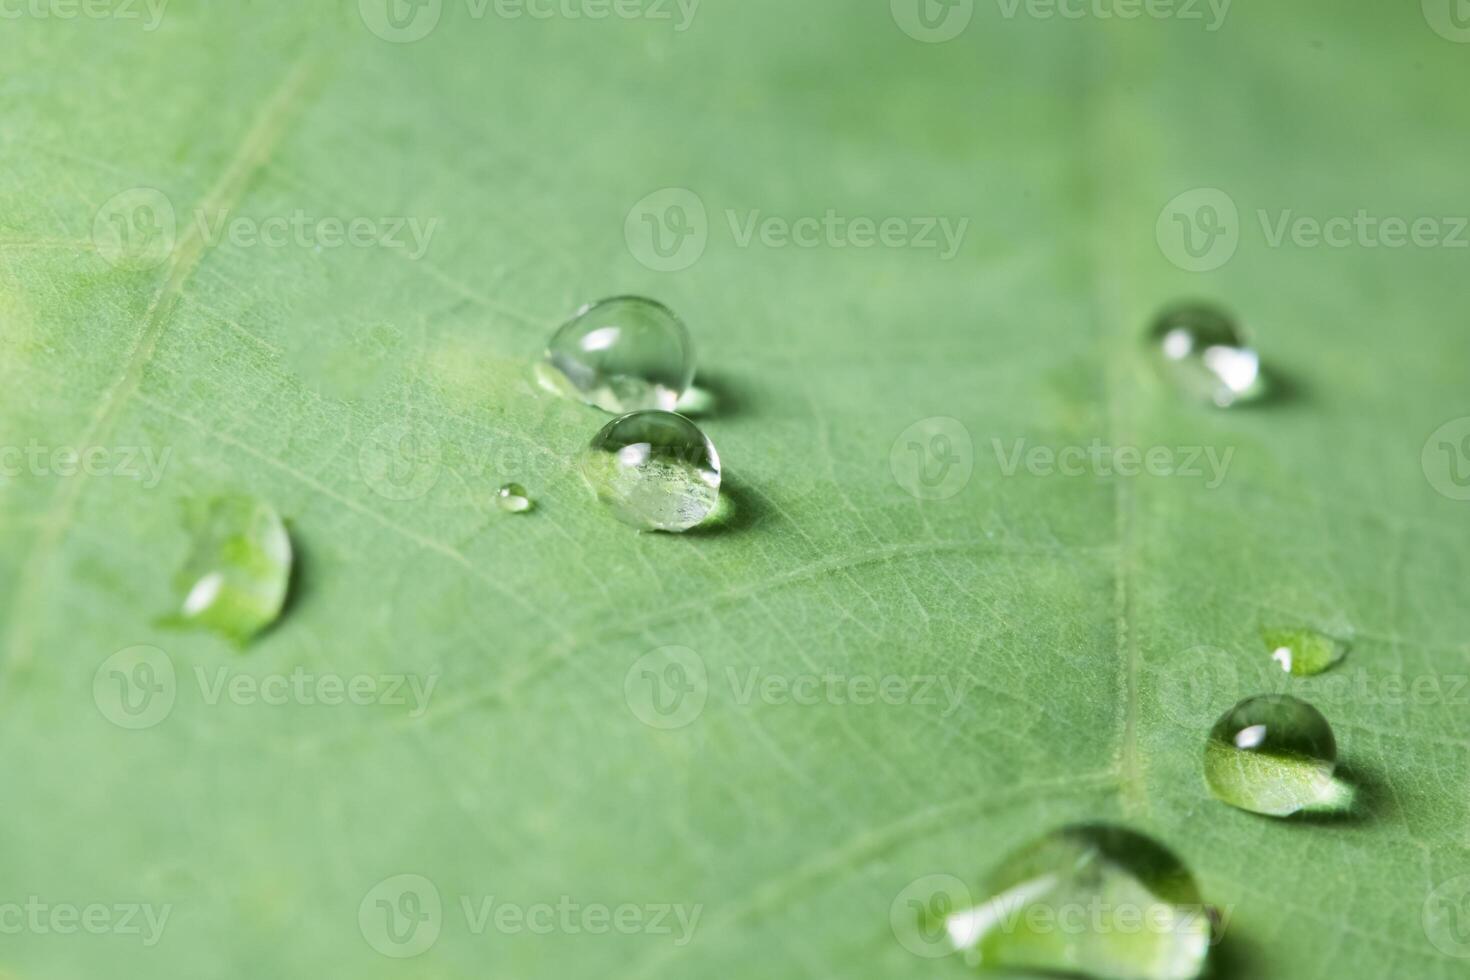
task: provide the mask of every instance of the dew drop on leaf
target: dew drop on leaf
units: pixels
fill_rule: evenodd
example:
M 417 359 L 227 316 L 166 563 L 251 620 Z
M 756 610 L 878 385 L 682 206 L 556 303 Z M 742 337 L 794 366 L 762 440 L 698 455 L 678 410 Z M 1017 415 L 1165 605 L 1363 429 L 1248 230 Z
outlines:
M 276 620 L 285 601 L 291 575 L 293 549 L 280 515 L 268 504 L 247 496 L 233 495 L 188 505 L 187 520 L 192 539 L 189 555 L 174 582 L 180 601 L 176 612 L 164 620 L 166 625 L 206 628 L 242 645 Z
M 497 506 L 503 511 L 510 513 L 524 513 L 530 510 L 533 505 L 525 488 L 520 483 L 510 482 L 500 487 L 496 495 Z
M 1312 629 L 1268 627 L 1261 630 L 1261 635 L 1270 656 L 1282 670 L 1296 676 L 1309 676 L 1321 673 L 1341 661 L 1346 656 L 1347 648 L 1345 643 Z
M 552 336 L 537 374 L 543 385 L 560 394 L 590 404 L 612 413 L 624 413 L 647 409 L 673 410 L 694 379 L 695 363 L 691 340 L 683 322 L 668 308 L 649 298 L 622 296 L 586 305 Z
M 1314 706 L 1288 695 L 1260 695 L 1242 701 L 1223 714 L 1211 730 L 1204 755 L 1204 774 L 1213 796 L 1227 804 L 1256 813 L 1281 817 L 1301 811 L 1339 811 L 1351 804 L 1352 790 L 1335 776 L 1337 746 L 1329 723 Z
M 1164 376 L 1191 399 L 1211 403 L 1222 408 L 1260 398 L 1266 392 L 1258 355 L 1248 344 L 1242 331 L 1230 316 L 1209 306 L 1181 305 L 1168 309 L 1157 318 L 1149 333 L 1149 342 L 1154 357 Z
M 638 529 L 681 532 L 696 526 L 714 511 L 719 499 L 721 468 L 716 448 L 695 424 L 679 414 L 663 411 L 641 411 L 619 417 L 599 431 L 582 455 L 581 467 L 585 480 L 621 521 Z
M 1107 980 L 1194 980 L 1203 971 L 1211 944 L 1212 918 L 1192 876 L 1178 857 L 1148 836 L 1110 824 L 1082 824 L 1056 830 L 1011 853 L 983 882 L 980 901 L 971 907 L 947 911 L 942 920 L 925 928 L 942 928 L 953 948 L 962 953 L 967 964 L 981 971 L 1019 971 Z

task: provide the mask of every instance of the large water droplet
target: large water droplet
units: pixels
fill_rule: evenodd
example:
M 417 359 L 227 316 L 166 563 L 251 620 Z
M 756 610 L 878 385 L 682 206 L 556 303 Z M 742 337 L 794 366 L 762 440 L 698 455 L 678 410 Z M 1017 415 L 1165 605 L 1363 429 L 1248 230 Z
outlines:
M 1261 629 L 1262 638 L 1271 657 L 1285 672 L 1298 676 L 1309 676 L 1323 672 L 1341 661 L 1347 653 L 1347 644 L 1321 633 L 1307 628 L 1273 628 Z
M 940 925 L 970 965 L 987 970 L 1017 970 L 1109 980 L 1194 980 L 1204 968 L 1211 940 L 1211 916 L 1189 871 L 1174 854 L 1149 837 L 1115 825 L 1087 824 L 1059 829 L 1012 853 L 983 883 L 985 899 L 972 907 L 947 913 Z
M 593 439 L 582 456 L 581 467 L 586 480 L 620 520 L 640 530 L 685 531 L 703 521 L 717 507 L 721 477 L 719 458 L 714 446 L 694 423 L 678 414 L 662 411 L 641 411 L 622 416 L 605 426 Z
M 503 511 L 510 513 L 524 513 L 531 509 L 532 503 L 525 488 L 519 483 L 511 482 L 500 487 L 496 496 L 497 506 Z
M 673 410 L 695 374 L 695 360 L 689 334 L 683 322 L 663 304 L 641 297 L 623 296 L 586 305 L 553 335 L 538 373 L 543 383 L 554 391 L 617 414 L 646 409 Z
M 166 619 L 165 624 L 206 628 L 219 633 L 238 644 L 243 644 L 278 618 L 288 591 L 293 557 L 292 545 L 280 516 L 270 505 L 247 496 L 229 496 L 189 506 L 188 521 L 193 538 L 190 553 L 175 582 L 181 598 L 178 611 Z
M 1205 750 L 1204 773 L 1213 796 L 1235 807 L 1272 816 L 1286 816 L 1304 810 L 1332 811 L 1346 808 L 1351 803 L 1351 789 L 1335 776 L 1337 746 L 1328 721 L 1310 704 L 1288 695 L 1263 695 L 1244 700 L 1225 713 L 1212 728 Z
M 1165 376 L 1192 398 L 1224 407 L 1258 398 L 1266 392 L 1258 355 L 1249 345 L 1234 320 L 1219 310 L 1204 305 L 1180 305 L 1167 310 L 1158 317 L 1150 331 L 1149 340 Z

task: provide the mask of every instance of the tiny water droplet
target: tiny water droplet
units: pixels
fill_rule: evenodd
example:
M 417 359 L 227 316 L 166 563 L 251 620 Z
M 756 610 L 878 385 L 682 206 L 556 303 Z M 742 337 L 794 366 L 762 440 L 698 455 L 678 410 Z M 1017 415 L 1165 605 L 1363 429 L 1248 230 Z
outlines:
M 1148 836 L 1115 825 L 1085 823 L 1056 830 L 1011 853 L 985 880 L 978 905 L 946 912 L 941 921 L 925 927 L 942 929 L 970 966 L 986 970 L 1011 970 L 1112 980 L 1193 980 L 1202 973 L 1210 946 L 1213 919 L 1191 874 L 1178 857 Z
M 1261 397 L 1266 390 L 1257 352 L 1250 347 L 1236 322 L 1226 314 L 1209 306 L 1197 305 L 1180 305 L 1167 310 L 1156 319 L 1149 333 L 1149 340 L 1164 375 L 1192 398 L 1212 403 L 1222 408 Z
M 518 483 L 512 482 L 501 486 L 497 492 L 497 506 L 502 510 L 509 513 L 523 513 L 529 511 L 533 505 L 524 487 Z
M 1309 628 L 1272 628 L 1261 629 L 1261 636 L 1271 657 L 1285 672 L 1298 676 L 1309 676 L 1321 673 L 1341 661 L 1347 653 L 1347 644 Z
M 695 359 L 687 328 L 671 310 L 652 299 L 625 295 L 585 305 L 552 336 L 537 373 L 543 385 L 560 394 L 617 414 L 647 409 L 673 410 L 695 375 Z
M 1351 788 L 1334 776 L 1336 765 L 1336 744 L 1329 722 L 1312 705 L 1288 695 L 1263 695 L 1244 700 L 1225 713 L 1212 728 L 1205 750 L 1204 769 L 1207 784 L 1215 797 L 1233 806 L 1264 815 L 1285 816 L 1304 810 L 1329 811 L 1346 809 L 1351 801 Z
M 178 612 L 163 621 L 165 625 L 207 628 L 217 632 L 241 646 L 277 619 L 283 606 L 290 580 L 293 557 L 292 545 L 280 516 L 270 505 L 253 498 L 235 495 L 191 504 L 186 518 L 193 538 L 190 552 L 174 583 L 180 596 Z
M 721 478 L 720 460 L 714 446 L 695 424 L 681 415 L 664 411 L 638 411 L 615 419 L 598 432 L 582 455 L 581 468 L 585 478 L 601 500 L 610 506 L 618 519 L 638 529 L 680 532 L 693 528 L 711 514 L 718 503 Z

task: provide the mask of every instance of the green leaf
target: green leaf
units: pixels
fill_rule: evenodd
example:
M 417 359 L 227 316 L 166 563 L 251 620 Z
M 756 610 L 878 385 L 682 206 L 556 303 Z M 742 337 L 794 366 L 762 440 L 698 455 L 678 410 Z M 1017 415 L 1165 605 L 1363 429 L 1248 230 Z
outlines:
M 0 924 L 26 922 L 0 945 L 0 975 L 59 977 L 954 976 L 961 963 L 911 953 L 889 923 L 909 884 L 939 874 L 974 884 L 1012 848 L 1066 822 L 1109 820 L 1148 833 L 1181 857 L 1227 921 L 1216 953 L 1224 977 L 1452 977 L 1464 973 L 1470 864 L 1470 605 L 1466 605 L 1464 275 L 1465 48 L 1438 6 L 1240 3 L 1225 16 L 1049 17 L 1040 5 L 962 4 L 926 23 L 904 4 L 754 1 L 659 5 L 671 18 L 534 16 L 508 4 L 267 4 L 169 3 L 160 19 L 59 2 L 27 6 L 0 31 L 0 274 L 0 650 Z M 540 390 L 531 370 L 552 330 L 585 301 L 629 292 L 658 298 L 688 323 L 711 404 L 699 420 L 724 462 L 727 521 L 687 535 L 633 534 L 590 496 L 574 457 L 608 417 Z M 1241 698 L 1274 689 L 1309 699 L 1330 719 L 1361 809 L 1353 821 L 1267 821 L 1212 801 L 1199 772 L 1210 723 Z M 159 630 L 191 544 L 177 502 L 227 494 L 269 501 L 291 526 L 299 575 L 280 621 L 239 654 L 212 633 Z M 1188 298 L 1220 304 L 1250 329 L 1278 397 L 1224 412 L 1189 403 L 1153 373 L 1141 338 L 1158 310 Z M 1303 623 L 1354 640 L 1351 658 L 1318 678 L 1291 678 L 1260 652 L 1261 627 Z M 530 515 L 504 515 L 494 493 L 515 480 L 537 501 Z

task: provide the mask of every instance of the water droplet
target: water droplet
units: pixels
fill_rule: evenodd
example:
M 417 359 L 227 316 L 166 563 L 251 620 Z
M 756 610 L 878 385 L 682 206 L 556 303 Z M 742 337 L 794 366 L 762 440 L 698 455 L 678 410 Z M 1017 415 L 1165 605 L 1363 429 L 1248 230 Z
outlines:
M 719 500 L 720 462 L 714 446 L 695 424 L 679 414 L 663 411 L 641 411 L 625 415 L 607 424 L 593 439 L 582 456 L 581 467 L 585 479 L 621 521 L 641 530 L 685 531 L 702 522 L 715 508 Z
M 992 970 L 1012 970 L 1113 980 L 1192 980 L 1200 975 L 1209 951 L 1213 921 L 1193 878 L 1179 858 L 1151 838 L 1116 825 L 1088 824 L 1059 829 L 1013 852 L 983 883 L 984 899 L 972 907 L 947 912 L 938 926 L 971 966 Z
M 1252 812 L 1284 817 L 1302 810 L 1328 811 L 1345 809 L 1351 801 L 1351 788 L 1334 776 L 1336 765 L 1336 742 L 1328 721 L 1310 704 L 1288 695 L 1263 695 L 1244 700 L 1225 713 L 1212 728 L 1205 751 L 1204 772 L 1211 792 L 1221 801 Z
M 1298 676 L 1308 676 L 1321 673 L 1341 661 L 1346 655 L 1348 645 L 1329 636 L 1307 628 L 1262 628 L 1261 636 L 1271 657 L 1285 672 Z
M 523 513 L 529 511 L 533 505 L 524 487 L 518 483 L 513 482 L 503 485 L 497 492 L 497 504 L 501 510 L 511 513 Z
M 684 323 L 664 305 L 649 299 L 625 295 L 586 305 L 553 335 L 537 374 L 544 385 L 558 393 L 617 414 L 648 409 L 673 410 L 695 375 L 695 361 L 690 337 Z
M 207 628 L 242 645 L 278 618 L 287 594 L 293 558 L 292 545 L 279 514 L 269 505 L 247 496 L 229 496 L 190 505 L 187 518 L 193 538 L 190 553 L 174 584 L 181 596 L 178 612 L 163 621 L 167 625 Z
M 1248 344 L 1243 333 L 1231 317 L 1211 307 L 1198 305 L 1182 305 L 1168 309 L 1156 319 L 1149 336 L 1164 374 L 1190 397 L 1224 407 L 1258 398 L 1265 393 L 1265 387 L 1258 355 Z

